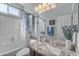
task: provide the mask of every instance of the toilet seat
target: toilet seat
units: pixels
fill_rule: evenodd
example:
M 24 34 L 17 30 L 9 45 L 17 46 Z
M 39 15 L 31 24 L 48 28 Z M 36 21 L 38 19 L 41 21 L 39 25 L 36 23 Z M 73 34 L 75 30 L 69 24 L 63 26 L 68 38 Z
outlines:
M 29 56 L 30 54 L 30 49 L 28 48 L 24 48 L 22 49 L 16 53 L 16 56 Z

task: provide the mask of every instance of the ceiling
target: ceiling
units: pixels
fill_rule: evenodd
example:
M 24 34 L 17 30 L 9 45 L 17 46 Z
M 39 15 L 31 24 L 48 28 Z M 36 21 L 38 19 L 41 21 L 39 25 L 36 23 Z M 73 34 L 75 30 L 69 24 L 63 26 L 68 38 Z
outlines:
M 62 15 L 70 14 L 72 10 L 72 3 L 56 3 L 56 6 L 58 6 L 54 9 L 49 10 L 49 11 L 44 12 L 40 14 L 39 13 L 40 17 L 41 17 L 45 19 L 51 19 L 55 18 L 59 16 L 64 16 Z M 35 13 L 34 9 L 36 5 L 37 7 L 37 5 L 41 3 L 20 3 L 20 5 L 24 6 L 24 10 L 28 12 Z M 77 6 L 78 8 L 77 4 L 75 4 L 74 13 L 78 12 L 78 9 Z

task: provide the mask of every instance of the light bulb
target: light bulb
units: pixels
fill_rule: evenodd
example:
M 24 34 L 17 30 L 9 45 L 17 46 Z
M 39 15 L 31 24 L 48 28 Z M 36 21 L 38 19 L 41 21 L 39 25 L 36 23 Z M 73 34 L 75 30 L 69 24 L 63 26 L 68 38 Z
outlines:
M 47 7 L 46 10 L 49 10 L 50 8 L 51 7 Z
M 40 10 L 42 6 L 40 4 L 38 7 L 39 11 Z
M 35 7 L 35 11 L 38 11 L 38 9 L 39 8 Z
M 38 13 L 42 13 L 42 11 L 38 11 Z
M 43 3 L 42 6 L 46 6 L 47 4 L 48 3 Z
M 51 5 L 51 8 L 56 8 L 56 5 Z
M 42 12 L 45 12 L 46 10 L 47 9 L 43 9 Z
M 42 3 L 44 4 L 40 4 L 36 7 L 35 8 L 35 12 L 36 10 L 39 14 L 40 13 L 44 12 L 53 8 L 56 8 L 56 4 L 54 3 Z

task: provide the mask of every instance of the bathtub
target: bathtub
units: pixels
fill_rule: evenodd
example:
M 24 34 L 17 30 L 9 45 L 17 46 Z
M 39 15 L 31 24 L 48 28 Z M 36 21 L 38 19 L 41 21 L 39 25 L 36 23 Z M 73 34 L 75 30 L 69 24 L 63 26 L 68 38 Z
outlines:
M 11 52 L 22 48 L 22 46 L 21 41 L 16 41 L 12 42 L 10 38 L 1 38 L 0 36 L 0 56 L 5 55 L 3 54 L 7 54 Z

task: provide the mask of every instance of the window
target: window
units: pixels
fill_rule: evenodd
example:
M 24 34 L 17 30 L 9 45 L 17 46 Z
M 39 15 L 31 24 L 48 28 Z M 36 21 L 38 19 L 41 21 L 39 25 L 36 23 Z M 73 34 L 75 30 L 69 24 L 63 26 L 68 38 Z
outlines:
M 1 12 L 14 15 L 19 16 L 20 16 L 20 10 L 15 7 L 9 6 L 11 5 L 3 4 L 0 3 L 0 12 Z
M 5 4 L 0 4 L 0 12 L 8 13 L 7 12 L 7 5 Z
M 11 14 L 19 16 L 19 9 L 15 8 L 16 7 L 9 6 L 9 14 Z

